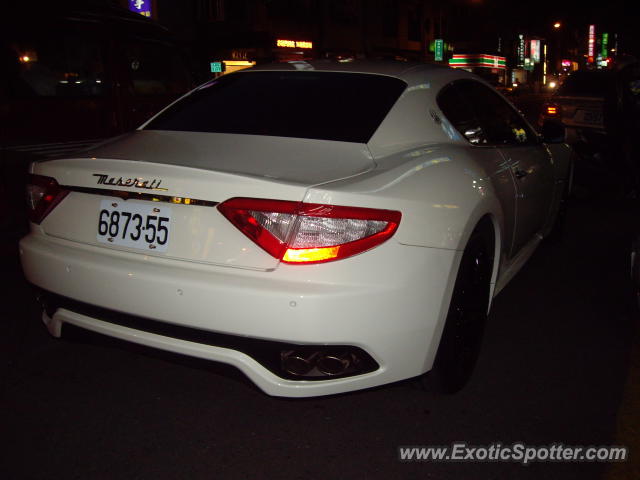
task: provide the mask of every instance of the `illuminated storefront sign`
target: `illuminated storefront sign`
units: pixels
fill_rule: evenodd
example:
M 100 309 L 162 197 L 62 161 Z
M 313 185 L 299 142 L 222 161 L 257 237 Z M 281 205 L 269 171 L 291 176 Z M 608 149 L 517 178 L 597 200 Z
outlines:
M 213 62 L 210 62 L 210 69 L 211 73 L 222 73 L 224 70 L 224 63 L 221 61 L 217 61 Z
M 281 39 L 276 39 L 276 47 L 293 48 L 310 49 L 314 48 L 312 42 L 308 41 L 295 40 Z
M 531 40 L 530 45 L 530 56 L 532 60 L 536 63 L 540 62 L 540 57 L 541 59 L 540 53 L 541 41 L 539 40 Z
M 525 44 L 524 35 L 519 33 L 518 38 L 517 59 L 517 66 L 519 67 L 523 67 L 524 65 L 525 51 Z
M 151 17 L 151 0 L 129 0 L 129 10 L 147 17 Z
M 608 56 L 608 33 L 602 33 L 601 44 L 601 54 L 602 58 L 606 59 Z
M 454 67 L 462 68 L 483 67 L 499 69 L 506 69 L 506 59 L 505 57 L 482 54 L 454 54 L 453 57 L 449 61 L 449 66 Z
M 543 85 L 546 85 L 547 81 L 547 44 L 544 44 L 543 49 Z
M 443 39 L 436 39 L 434 49 L 435 49 L 434 56 L 435 61 L 443 61 L 444 41 Z
M 595 52 L 595 25 L 589 25 L 588 44 L 588 63 L 592 63 L 594 62 Z

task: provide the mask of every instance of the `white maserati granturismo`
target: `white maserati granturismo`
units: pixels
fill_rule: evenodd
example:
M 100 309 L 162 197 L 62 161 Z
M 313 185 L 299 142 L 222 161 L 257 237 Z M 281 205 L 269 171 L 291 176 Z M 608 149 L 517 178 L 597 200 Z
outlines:
M 294 397 L 334 394 L 426 375 L 447 391 L 459 391 L 471 375 L 493 297 L 511 280 L 544 238 L 556 232 L 570 183 L 572 151 L 563 143 L 562 131 L 536 133 L 519 112 L 487 83 L 466 71 L 432 65 L 384 62 L 322 60 L 264 65 L 211 80 L 179 99 L 134 131 L 67 158 L 32 163 L 28 188 L 31 231 L 19 244 L 25 277 L 37 288 L 43 307 L 43 320 L 52 335 L 61 336 L 65 323 L 138 344 L 234 365 L 267 394 Z

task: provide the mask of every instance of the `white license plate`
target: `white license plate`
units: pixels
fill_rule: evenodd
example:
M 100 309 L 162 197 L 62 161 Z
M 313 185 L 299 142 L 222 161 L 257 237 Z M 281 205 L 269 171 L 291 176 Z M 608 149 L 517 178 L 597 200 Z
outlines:
M 594 125 L 603 125 L 603 116 L 602 112 L 585 110 L 580 110 L 578 117 L 582 122 Z
M 144 250 L 150 252 L 165 252 L 169 245 L 171 221 L 171 207 L 152 203 L 146 203 L 131 201 L 126 201 L 114 198 L 101 200 L 97 221 L 97 240 L 102 243 L 122 246 Z

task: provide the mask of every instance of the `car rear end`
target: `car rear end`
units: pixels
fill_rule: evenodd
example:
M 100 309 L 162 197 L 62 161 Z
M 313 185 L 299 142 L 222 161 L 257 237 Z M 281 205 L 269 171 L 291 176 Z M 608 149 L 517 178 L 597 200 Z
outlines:
M 571 144 L 582 141 L 596 141 L 605 135 L 605 100 L 612 86 L 611 72 L 605 71 L 579 71 L 570 75 L 551 98 L 543 107 L 539 123 L 550 122 L 559 122 L 567 129 L 567 142 Z
M 40 290 L 44 309 L 43 318 L 51 333 L 58 336 L 66 323 L 136 343 L 235 365 L 269 395 L 306 396 L 336 393 L 383 384 L 422 373 L 430 361 L 428 347 L 450 285 L 450 270 L 458 252 L 401 245 L 394 237 L 403 226 L 402 209 L 377 193 L 350 192 L 343 183 L 376 169 L 365 142 L 406 86 L 388 78 L 381 83 L 353 82 L 344 95 L 357 97 L 356 89 L 370 88 L 387 101 L 372 109 L 363 104 L 359 114 L 368 117 L 355 130 L 343 128 L 355 118 L 331 119 L 325 111 L 312 117 L 286 109 L 269 124 L 257 121 L 245 130 L 241 117 L 228 111 L 225 123 L 207 117 L 237 92 L 226 88 L 225 97 L 181 104 L 156 118 L 147 128 L 90 150 L 89 156 L 33 163 L 29 188 L 31 233 L 21 241 L 20 252 L 26 278 Z M 302 79 L 304 92 L 311 87 L 320 104 L 327 103 L 308 76 Z M 278 135 L 298 126 L 304 130 L 293 137 Z M 341 179 L 341 191 L 332 192 L 330 184 Z M 285 89 L 291 96 L 296 87 L 289 83 Z M 189 122 L 201 114 L 199 125 Z

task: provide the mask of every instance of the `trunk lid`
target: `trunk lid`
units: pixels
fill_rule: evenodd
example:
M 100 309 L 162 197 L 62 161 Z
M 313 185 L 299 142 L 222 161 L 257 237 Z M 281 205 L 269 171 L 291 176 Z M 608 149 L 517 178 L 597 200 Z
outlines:
M 375 166 L 366 144 L 298 138 L 235 134 L 172 131 L 140 130 L 97 146 L 87 151 L 86 157 L 133 160 L 144 162 L 173 165 L 275 180 L 279 182 L 310 186 L 348 177 L 366 172 Z
M 76 242 L 142 254 L 202 263 L 265 270 L 276 268 L 278 261 L 245 236 L 218 211 L 216 204 L 234 197 L 245 197 L 303 201 L 307 190 L 311 186 L 364 173 L 375 166 L 364 144 L 301 139 L 183 132 L 138 131 L 88 150 L 85 157 L 34 162 L 33 173 L 52 177 L 72 192 L 40 223 L 44 234 Z

